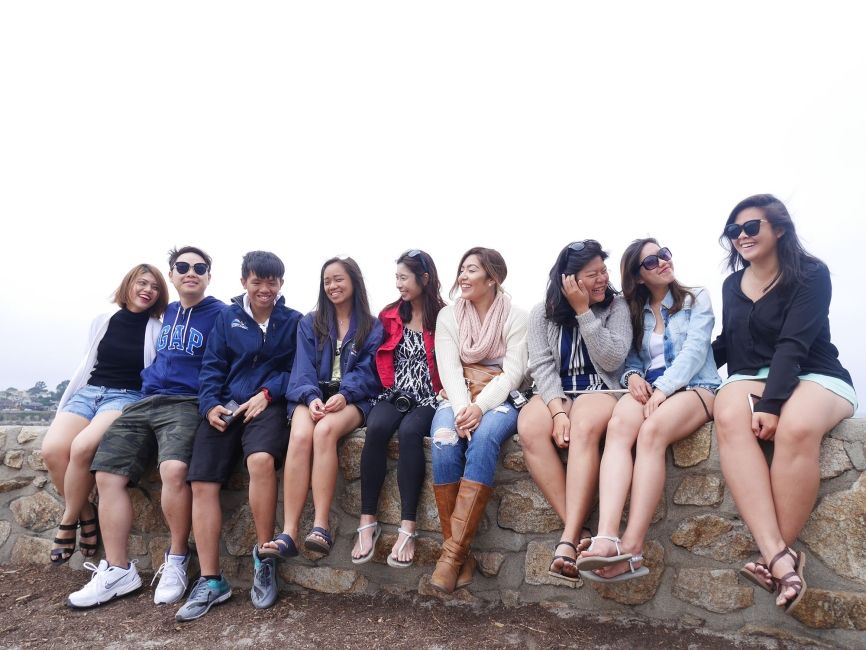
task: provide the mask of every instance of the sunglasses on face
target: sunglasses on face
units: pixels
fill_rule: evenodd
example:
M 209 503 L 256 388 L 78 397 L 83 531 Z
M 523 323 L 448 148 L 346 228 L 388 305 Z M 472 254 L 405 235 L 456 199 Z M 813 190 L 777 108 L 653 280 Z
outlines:
M 187 262 L 177 262 L 173 265 L 176 271 L 181 274 L 187 274 L 191 267 L 196 275 L 203 276 L 208 272 L 209 268 L 206 263 L 199 263 L 191 264 Z
M 738 238 L 742 232 L 751 237 L 757 235 L 760 229 L 762 222 L 767 222 L 767 219 L 753 219 L 740 224 L 733 223 L 726 226 L 724 230 L 724 235 L 731 240 L 734 240 Z
M 669 248 L 663 247 L 658 250 L 656 254 L 647 255 L 638 265 L 649 271 L 656 269 L 660 265 L 660 260 L 668 262 L 672 260 L 672 254 Z
M 417 258 L 421 265 L 424 272 L 430 274 L 421 250 L 417 249 L 411 249 L 400 255 L 400 258 L 407 257 L 413 258 Z

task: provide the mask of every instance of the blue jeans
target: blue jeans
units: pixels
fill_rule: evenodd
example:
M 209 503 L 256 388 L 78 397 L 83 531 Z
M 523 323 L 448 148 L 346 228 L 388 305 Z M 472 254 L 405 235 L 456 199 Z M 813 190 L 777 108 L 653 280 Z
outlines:
M 489 486 L 493 485 L 496 466 L 502 444 L 510 436 L 516 433 L 518 412 L 510 403 L 504 403 L 484 414 L 478 427 L 472 434 L 472 440 L 458 437 L 454 423 L 455 415 L 448 401 L 441 403 L 434 416 L 431 426 L 433 484 L 455 483 L 464 478 Z

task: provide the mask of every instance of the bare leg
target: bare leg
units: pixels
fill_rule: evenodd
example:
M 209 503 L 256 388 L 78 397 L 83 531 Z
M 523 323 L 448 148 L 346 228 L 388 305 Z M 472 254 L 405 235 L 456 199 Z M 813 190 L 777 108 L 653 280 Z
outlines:
M 163 513 L 168 524 L 171 538 L 170 554 L 177 555 L 185 555 L 188 551 L 188 540 L 191 528 L 192 506 L 192 491 L 186 480 L 188 467 L 185 463 L 175 460 L 168 460 L 161 463 L 159 469 L 162 484 L 161 501 Z
M 191 487 L 193 497 L 192 502 L 192 521 L 200 567 L 202 575 L 220 575 L 219 550 L 219 545 L 221 534 L 222 514 L 220 502 L 220 491 L 221 485 L 218 483 L 194 481 Z
M 781 535 L 786 544 L 791 545 L 801 532 L 816 502 L 820 481 L 819 456 L 821 442 L 825 434 L 842 420 L 852 415 L 852 405 L 844 399 L 814 382 L 801 381 L 791 396 L 783 406 L 775 437 L 775 449 L 770 475 L 775 510 Z
M 293 540 L 297 541 L 299 523 L 309 489 L 313 448 L 312 437 L 314 424 L 306 406 L 298 405 L 293 413 L 289 443 L 285 462 L 283 483 L 284 499 L 284 517 L 283 532 L 289 535 Z M 279 550 L 280 546 L 270 540 L 262 547 Z
M 100 497 L 99 510 L 106 560 L 112 566 L 126 568 L 129 562 L 127 545 L 132 526 L 133 512 L 132 503 L 127 490 L 128 478 L 124 476 L 98 471 L 96 475 L 96 481 Z
M 637 555 L 642 552 L 646 535 L 663 490 L 665 479 L 665 452 L 669 445 L 688 436 L 706 422 L 706 415 L 695 391 L 685 391 L 671 396 L 641 425 L 637 439 L 637 452 L 632 482 L 630 507 L 627 527 L 622 537 L 621 551 Z M 611 577 L 628 571 L 630 567 L 626 561 L 597 571 L 602 577 Z M 714 397 L 710 391 L 697 389 L 712 414 Z M 606 541 L 610 555 L 615 550 L 612 543 Z M 633 562 L 635 568 L 641 565 Z
M 587 394 L 579 396 L 574 402 L 569 413 L 571 423 L 569 453 L 566 482 L 566 517 L 562 539 L 575 540 L 589 513 L 596 490 L 600 460 L 599 453 L 599 443 L 608 423 L 617 400 L 609 394 Z
M 277 499 L 277 479 L 274 458 L 271 454 L 264 452 L 258 452 L 250 455 L 247 459 L 247 467 L 250 476 L 249 497 L 250 506 L 256 530 L 257 540 L 260 547 L 272 539 L 274 532 L 276 503 Z
M 566 516 L 565 495 L 566 472 L 552 439 L 553 427 L 550 411 L 539 396 L 535 396 L 519 411 L 518 422 L 518 431 L 525 462 L 532 478 L 559 517 L 564 521 Z M 567 399 L 564 410 L 569 411 L 571 402 Z
M 83 417 L 67 412 L 61 412 L 56 415 L 43 440 L 41 448 L 43 459 L 48 469 L 49 475 L 57 491 L 61 496 L 65 496 L 64 489 L 65 476 L 70 457 L 70 451 L 74 438 L 89 425 L 90 421 Z M 75 523 L 72 521 L 66 522 L 62 523 Z
M 337 444 L 339 440 L 362 424 L 362 416 L 356 407 L 349 405 L 337 412 L 326 415 L 314 426 L 313 441 L 312 489 L 315 514 L 314 526 L 329 530 L 329 513 L 336 485 L 336 479 L 338 467 Z
M 92 520 L 96 514 L 88 500 L 94 484 L 94 479 L 89 468 L 98 446 L 108 428 L 120 415 L 122 411 L 106 411 L 96 415 L 92 421 L 73 439 L 69 452 L 69 459 L 64 480 L 65 511 L 63 517 L 63 523 L 71 523 L 77 520 L 86 521 Z M 83 526 L 79 536 L 88 543 L 95 544 L 97 530 L 95 526 Z M 88 557 L 92 556 L 95 551 L 90 550 Z

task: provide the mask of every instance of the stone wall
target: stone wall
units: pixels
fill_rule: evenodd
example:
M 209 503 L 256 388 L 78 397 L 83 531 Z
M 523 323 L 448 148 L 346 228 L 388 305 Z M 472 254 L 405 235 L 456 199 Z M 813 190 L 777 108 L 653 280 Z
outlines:
M 856 647 L 863 646 L 866 612 L 866 420 L 846 420 L 824 439 L 821 456 L 821 489 L 818 503 L 797 546 L 807 551 L 809 589 L 793 620 L 777 610 L 771 596 L 738 578 L 736 570 L 757 553 L 752 538 L 739 518 L 721 473 L 711 425 L 704 426 L 669 452 L 665 493 L 650 530 L 645 555 L 650 575 L 618 586 L 562 582 L 546 572 L 562 525 L 527 473 L 517 437 L 505 445 L 497 475 L 495 496 L 490 502 L 475 545 L 481 573 L 470 588 L 443 598 L 460 603 L 500 602 L 508 606 L 537 601 L 552 609 L 574 609 L 616 616 L 639 616 L 749 634 L 816 640 Z M 391 442 L 389 469 L 380 504 L 380 521 L 386 525 L 373 562 L 358 567 L 349 561 L 360 505 L 360 454 L 363 444 L 363 430 L 346 437 L 340 449 L 340 475 L 331 517 L 336 546 L 329 557 L 318 561 L 311 554 L 280 565 L 286 589 L 304 588 L 331 593 L 417 592 L 441 598 L 427 582 L 439 548 L 438 520 L 428 474 L 418 511 L 419 538 L 416 565 L 406 570 L 392 569 L 384 563 L 399 524 L 399 498 L 396 482 L 397 442 Z M 0 426 L 0 562 L 47 562 L 52 537 L 63 508 L 48 478 L 39 449 L 46 427 Z M 241 467 L 224 492 L 223 569 L 233 583 L 249 585 L 254 531 L 246 498 L 247 476 Z M 154 470 L 140 488 L 130 489 L 136 513 L 129 551 L 143 569 L 157 567 L 168 540 L 160 509 L 158 476 Z M 302 531 L 313 525 L 309 502 L 302 523 Z M 83 559 L 76 553 L 69 565 L 80 568 Z

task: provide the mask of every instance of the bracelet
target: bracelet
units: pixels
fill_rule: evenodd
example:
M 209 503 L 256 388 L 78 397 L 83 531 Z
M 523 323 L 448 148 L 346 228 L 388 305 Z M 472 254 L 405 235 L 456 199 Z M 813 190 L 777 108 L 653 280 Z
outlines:
M 554 414 L 553 413 L 552 419 L 555 419 L 556 416 L 562 414 L 566 415 L 568 414 L 564 411 L 560 411 Z

